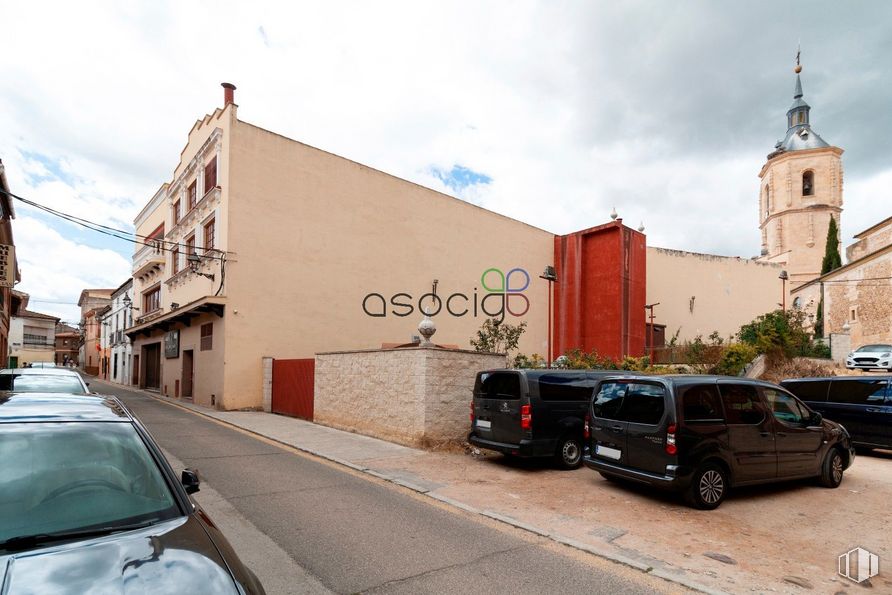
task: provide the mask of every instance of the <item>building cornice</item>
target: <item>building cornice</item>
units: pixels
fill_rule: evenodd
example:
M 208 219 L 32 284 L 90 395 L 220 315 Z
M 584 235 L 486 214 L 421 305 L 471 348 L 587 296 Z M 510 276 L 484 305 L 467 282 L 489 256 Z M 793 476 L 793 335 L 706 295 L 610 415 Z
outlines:
M 837 213 L 842 213 L 842 208 L 838 206 L 826 204 L 816 204 L 805 207 L 785 209 L 771 214 L 760 223 L 760 229 L 764 229 L 767 224 L 771 221 L 786 215 L 798 213 L 805 213 L 819 211 L 833 211 Z
M 766 161 L 759 173 L 759 179 L 763 178 L 767 170 L 772 166 L 788 160 L 793 160 L 797 158 L 824 153 L 833 153 L 838 156 L 842 155 L 844 150 L 838 147 L 833 146 L 810 149 L 806 149 L 791 151 L 786 151 L 779 154 Z

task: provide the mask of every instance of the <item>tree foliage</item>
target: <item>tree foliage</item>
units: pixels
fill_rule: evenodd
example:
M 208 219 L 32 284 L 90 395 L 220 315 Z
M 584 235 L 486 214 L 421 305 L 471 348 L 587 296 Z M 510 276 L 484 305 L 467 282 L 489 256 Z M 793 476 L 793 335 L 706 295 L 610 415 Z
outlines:
M 823 357 L 825 352 L 824 348 L 815 344 L 805 326 L 804 322 L 806 315 L 804 311 L 799 309 L 788 310 L 790 311 L 776 310 L 760 316 L 750 323 L 742 326 L 738 334 L 740 341 L 755 348 L 757 352 L 765 355 L 771 365 L 799 356 L 816 357 Z
M 520 338 L 526 329 L 527 322 L 522 322 L 518 325 L 509 325 L 494 318 L 485 320 L 470 342 L 475 351 L 493 353 L 506 353 L 517 348 Z
M 822 261 L 821 275 L 828 273 L 842 266 L 839 246 L 838 227 L 835 218 L 831 216 L 829 224 L 825 248 L 825 254 Z

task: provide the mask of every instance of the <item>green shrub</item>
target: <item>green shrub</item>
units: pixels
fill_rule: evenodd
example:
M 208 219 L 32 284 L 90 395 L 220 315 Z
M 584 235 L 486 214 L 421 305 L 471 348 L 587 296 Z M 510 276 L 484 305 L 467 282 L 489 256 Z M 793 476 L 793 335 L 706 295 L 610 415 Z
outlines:
M 758 353 L 755 347 L 746 343 L 734 343 L 727 347 L 717 364 L 713 367 L 712 372 L 721 375 L 736 376 L 740 375 L 747 364 L 757 357 Z

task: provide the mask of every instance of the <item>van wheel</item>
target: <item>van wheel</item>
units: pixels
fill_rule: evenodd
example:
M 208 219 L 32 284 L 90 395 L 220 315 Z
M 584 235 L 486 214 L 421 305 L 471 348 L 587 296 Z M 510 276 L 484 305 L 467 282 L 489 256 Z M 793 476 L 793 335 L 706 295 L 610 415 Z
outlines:
M 844 471 L 844 462 L 839 449 L 833 448 L 828 454 L 822 466 L 822 472 L 820 478 L 821 485 L 828 488 L 837 488 L 842 482 Z
M 715 464 L 706 464 L 697 470 L 693 476 L 691 483 L 685 494 L 685 498 L 688 504 L 698 509 L 709 510 L 717 508 L 725 498 L 729 485 L 728 476 L 724 469 Z
M 557 464 L 560 468 L 569 470 L 580 467 L 582 460 L 582 442 L 578 437 L 570 436 L 565 436 L 559 440 L 555 456 Z

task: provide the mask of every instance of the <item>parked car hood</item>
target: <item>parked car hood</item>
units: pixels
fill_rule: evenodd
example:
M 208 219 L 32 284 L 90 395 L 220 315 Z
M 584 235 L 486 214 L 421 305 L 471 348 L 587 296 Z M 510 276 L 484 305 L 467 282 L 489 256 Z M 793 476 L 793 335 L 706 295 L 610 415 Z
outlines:
M 0 593 L 13 595 L 19 593 L 82 593 L 93 592 L 131 594 L 140 593 L 235 593 L 239 592 L 226 564 L 198 520 L 190 515 L 138 530 L 83 541 L 0 555 Z

